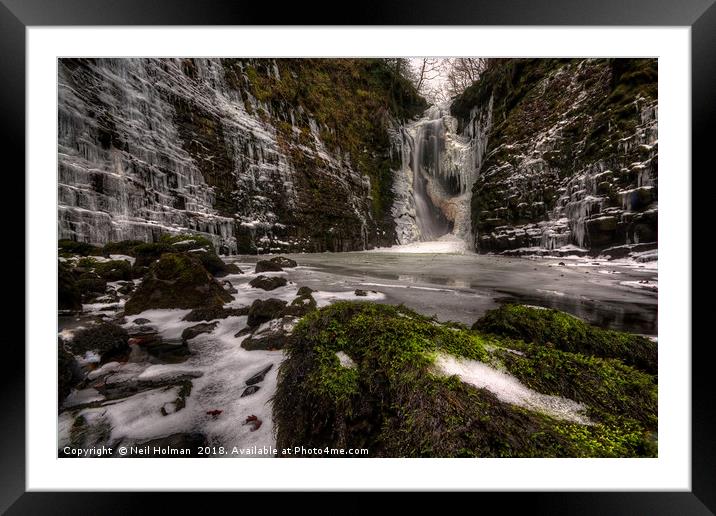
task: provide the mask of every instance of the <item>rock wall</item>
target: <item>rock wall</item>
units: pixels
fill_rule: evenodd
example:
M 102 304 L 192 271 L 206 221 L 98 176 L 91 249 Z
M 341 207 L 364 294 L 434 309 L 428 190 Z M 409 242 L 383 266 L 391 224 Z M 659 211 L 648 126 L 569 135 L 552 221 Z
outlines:
M 392 154 L 388 129 L 425 109 L 424 102 L 406 81 L 399 78 L 379 59 L 62 59 L 59 63 L 58 92 L 58 237 L 97 244 L 126 239 L 156 241 L 162 233 L 190 230 L 208 236 L 222 252 L 343 251 L 393 244 L 396 238 L 392 213 L 392 172 L 400 167 L 400 157 Z
M 476 165 L 476 179 L 472 187 L 471 214 L 474 247 L 481 252 L 504 252 L 508 254 L 555 252 L 607 253 L 618 254 L 618 250 L 607 248 L 649 244 L 656 248 L 658 206 L 657 61 L 651 59 L 492 59 L 481 79 L 453 102 L 451 108 L 465 135 L 475 116 L 475 110 L 491 110 L 492 124 L 485 138 L 487 142 L 484 157 Z

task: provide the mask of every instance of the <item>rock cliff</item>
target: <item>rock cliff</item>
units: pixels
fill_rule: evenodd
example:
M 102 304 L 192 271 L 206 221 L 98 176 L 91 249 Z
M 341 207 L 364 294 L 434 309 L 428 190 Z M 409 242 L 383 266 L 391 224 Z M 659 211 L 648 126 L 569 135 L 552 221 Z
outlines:
M 379 59 L 60 59 L 58 83 L 59 237 L 96 244 L 122 240 L 157 241 L 162 234 L 189 230 L 210 238 L 220 252 L 347 251 L 394 243 L 395 227 L 392 215 L 392 171 L 400 166 L 400 157 L 391 152 L 389 130 L 427 107 L 413 87 Z
M 653 59 L 504 59 L 491 61 L 481 79 L 452 102 L 451 111 L 458 119 L 464 135 L 471 130 L 475 120 L 489 110 L 491 125 L 485 136 L 484 155 L 477 160 L 471 202 L 472 237 L 477 251 L 514 254 L 551 252 L 625 254 L 631 250 L 656 248 L 658 206 L 657 61 Z

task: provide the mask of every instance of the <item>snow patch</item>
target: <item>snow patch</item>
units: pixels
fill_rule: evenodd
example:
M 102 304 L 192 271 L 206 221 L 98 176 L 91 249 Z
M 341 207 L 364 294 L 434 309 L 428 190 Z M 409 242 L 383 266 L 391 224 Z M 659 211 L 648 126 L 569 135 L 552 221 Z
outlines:
M 546 414 L 557 419 L 565 420 L 586 425 L 593 423 L 583 414 L 586 407 L 582 404 L 566 398 L 542 394 L 527 387 L 516 378 L 479 361 L 457 358 L 447 354 L 438 354 L 433 367 L 437 372 L 448 376 L 455 375 L 459 377 L 462 382 L 467 383 L 476 387 L 486 389 L 495 394 L 500 401 Z

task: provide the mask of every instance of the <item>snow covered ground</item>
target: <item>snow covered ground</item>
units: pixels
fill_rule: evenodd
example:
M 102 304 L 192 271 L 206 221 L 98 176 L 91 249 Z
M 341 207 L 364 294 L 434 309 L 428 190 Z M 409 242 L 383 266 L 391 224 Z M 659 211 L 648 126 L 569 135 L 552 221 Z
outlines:
M 463 254 L 468 253 L 467 244 L 465 240 L 452 234 L 448 234 L 434 241 L 417 242 L 389 247 L 379 248 L 369 251 L 363 251 L 371 253 L 378 252 L 408 254 Z
M 227 307 L 249 306 L 256 299 L 277 298 L 291 303 L 301 285 L 310 287 L 319 307 L 341 300 L 362 300 L 403 304 L 423 314 L 472 325 L 486 310 L 495 307 L 506 298 L 529 305 L 560 308 L 597 325 L 656 336 L 657 278 L 656 262 L 645 263 L 573 257 L 516 258 L 465 252 L 464 243 L 451 237 L 434 242 L 424 242 L 366 252 L 305 254 L 291 255 L 300 266 L 280 272 L 266 272 L 262 275 L 286 277 L 288 284 L 271 291 L 253 288 L 248 283 L 258 275 L 252 272 L 257 256 L 231 259 L 246 273 L 225 277 L 237 291 Z M 240 456 L 266 456 L 275 443 L 270 403 L 284 351 L 246 350 L 240 346 L 247 336 L 234 336 L 246 327 L 246 315 L 217 320 L 216 328 L 187 341 L 192 355 L 182 363 L 159 363 L 137 349 L 126 363 L 108 363 L 92 372 L 88 388 L 71 393 L 59 418 L 59 447 L 72 443 L 80 419 L 96 444 L 143 442 L 173 434 L 203 433 L 211 447 L 235 448 Z M 492 390 L 504 401 L 575 421 L 583 417 L 574 402 L 534 393 L 514 378 L 483 364 L 443 357 L 435 365 L 445 374 L 458 374 L 465 382 Z M 127 330 L 138 327 L 134 320 L 145 319 L 164 341 L 179 341 L 183 330 L 198 323 L 182 320 L 189 310 L 150 310 L 127 318 L 123 325 Z M 88 317 L 117 314 L 124 304 L 116 302 L 87 304 Z M 83 320 L 72 320 L 60 327 L 59 336 L 68 340 Z M 251 394 L 242 396 L 248 387 L 246 380 L 270 367 Z M 107 385 L 127 390 L 127 395 L 110 399 L 101 393 Z M 182 386 L 190 382 L 193 388 L 181 407 Z M 99 362 L 99 356 L 89 353 L 82 362 Z M 355 289 L 362 289 L 365 296 L 356 296 Z M 345 368 L 352 365 L 341 356 Z M 249 421 L 253 415 L 261 422 Z

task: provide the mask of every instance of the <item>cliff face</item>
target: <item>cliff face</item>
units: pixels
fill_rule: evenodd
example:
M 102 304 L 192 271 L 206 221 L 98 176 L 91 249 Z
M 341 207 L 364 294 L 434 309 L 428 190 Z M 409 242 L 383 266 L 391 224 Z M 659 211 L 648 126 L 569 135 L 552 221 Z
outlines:
M 345 251 L 395 243 L 395 224 L 391 214 L 393 171 L 400 167 L 400 154 L 392 151 L 390 133 L 398 123 L 422 111 L 426 106 L 411 86 L 380 61 L 367 59 L 97 59 L 62 59 L 59 64 L 58 134 L 59 160 L 59 237 L 99 244 L 124 239 L 155 241 L 161 234 L 189 229 L 206 235 L 222 252 Z
M 658 157 L 657 117 L 657 61 L 652 59 L 506 59 L 492 61 L 480 80 L 454 101 L 451 108 L 465 135 L 477 114 L 490 111 L 491 126 L 484 137 L 484 156 L 477 160 L 476 179 L 472 187 L 471 210 L 472 232 L 476 250 L 516 254 L 562 250 L 599 252 L 614 246 L 651 243 L 655 248 L 657 239 L 657 179 Z

